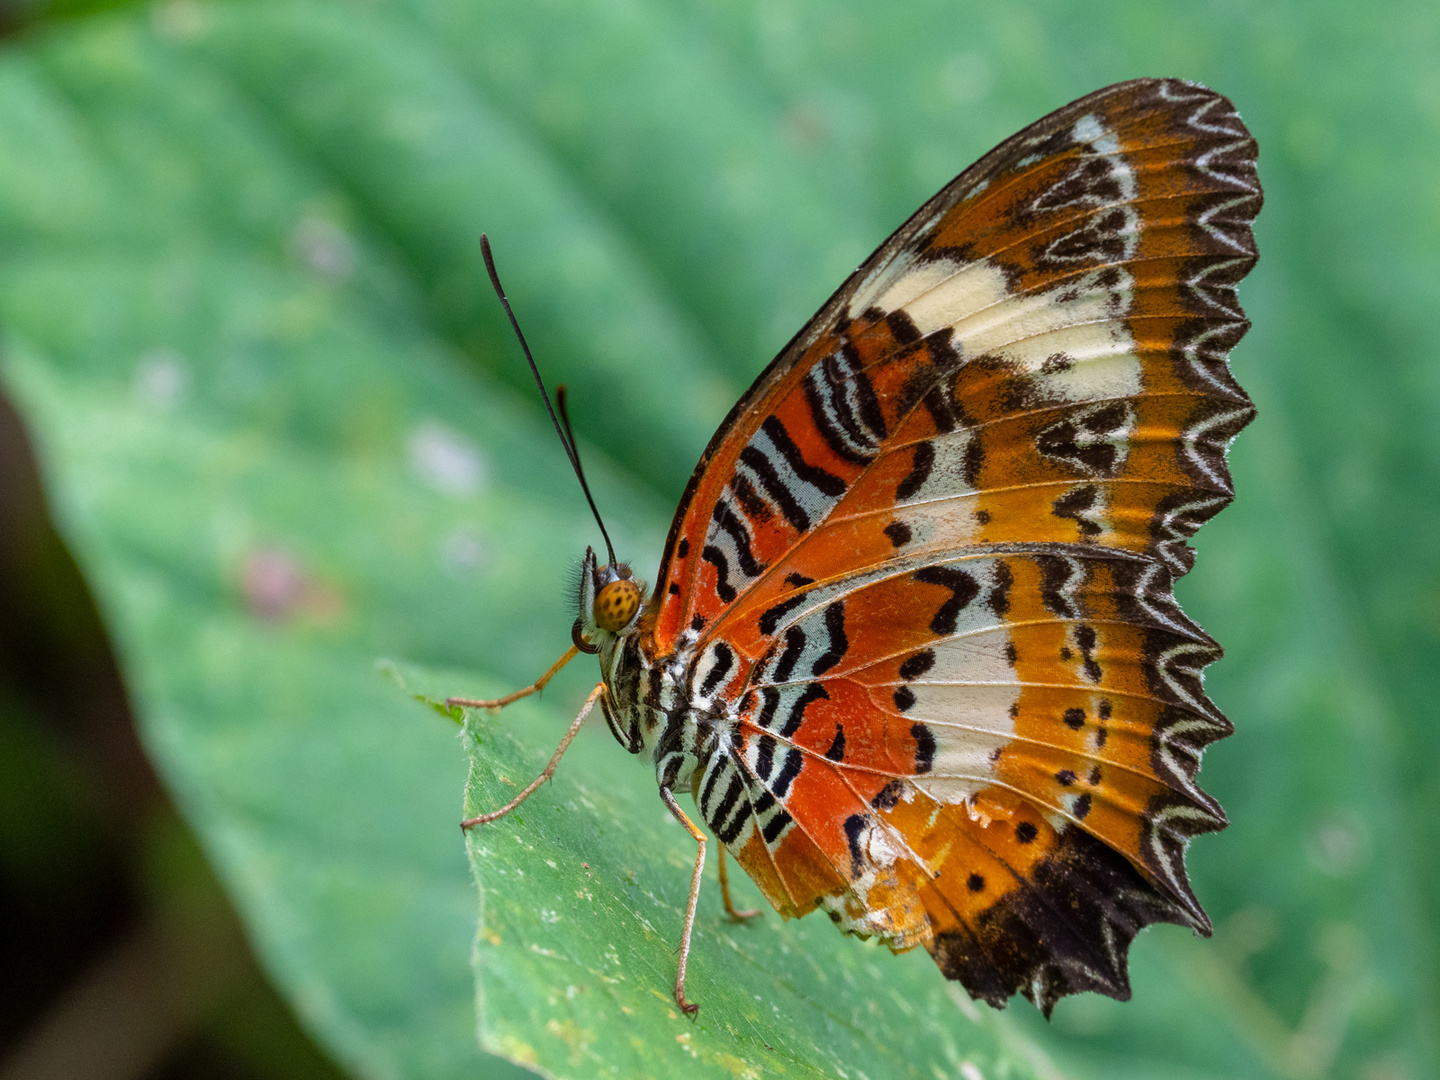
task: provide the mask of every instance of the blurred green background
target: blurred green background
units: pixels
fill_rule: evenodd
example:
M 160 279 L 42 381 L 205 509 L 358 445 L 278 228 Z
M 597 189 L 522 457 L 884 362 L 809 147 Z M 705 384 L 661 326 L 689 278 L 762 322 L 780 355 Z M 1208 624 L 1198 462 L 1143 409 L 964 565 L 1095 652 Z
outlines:
M 0 1077 L 439 1077 L 524 1075 L 477 1046 L 469 955 L 478 904 L 456 824 L 467 765 L 453 728 L 402 690 L 495 692 L 529 680 L 566 646 L 565 572 L 593 531 L 486 286 L 474 239 L 485 229 L 547 377 L 571 386 L 576 423 L 616 542 L 648 574 L 677 495 L 709 433 L 750 379 L 875 244 L 962 167 L 1021 126 L 1097 86 L 1145 74 L 1197 78 L 1232 97 L 1261 144 L 1260 263 L 1241 291 L 1255 326 L 1232 360 L 1261 413 L 1232 451 L 1238 500 L 1197 538 L 1201 555 L 1180 599 L 1229 652 L 1206 683 L 1238 732 L 1208 752 L 1202 777 L 1234 824 L 1191 850 L 1195 887 L 1218 927 L 1209 943 L 1160 927 L 1135 943 L 1135 1000 L 1067 999 L 1048 1025 L 1021 1001 L 1000 1017 L 974 1010 L 848 1029 L 914 1051 L 906 1076 L 1424 1079 L 1439 1074 L 1440 722 L 1440 12 L 1432 3 L 924 3 L 395 0 L 0 2 L 0 703 Z M 567 1075 L 793 1075 L 837 1073 L 726 1025 L 719 1002 L 692 1036 L 654 1006 L 634 1017 L 624 1066 L 586 1041 L 587 999 L 543 992 L 509 1015 L 495 988 L 526 975 L 527 940 L 508 934 L 493 963 L 484 1047 Z M 499 835 L 593 837 L 592 868 L 623 893 L 619 856 L 660 819 L 609 821 L 584 803 L 586 777 L 648 808 L 653 779 L 599 732 L 585 732 L 541 805 L 582 807 L 574 818 Z M 738 957 L 757 942 L 799 941 L 826 965 L 869 956 L 821 923 L 742 935 L 705 923 L 706 976 L 751 988 Z M 587 668 L 482 737 L 506 767 L 543 759 L 592 672 Z M 490 897 L 547 915 L 541 850 L 480 872 L 537 868 Z M 667 942 L 678 847 L 635 870 Z M 639 930 L 558 923 L 557 937 L 617 934 L 669 961 Z M 932 993 L 924 966 L 884 957 L 904 993 Z M 835 1015 L 863 1007 L 866 994 L 843 992 Z

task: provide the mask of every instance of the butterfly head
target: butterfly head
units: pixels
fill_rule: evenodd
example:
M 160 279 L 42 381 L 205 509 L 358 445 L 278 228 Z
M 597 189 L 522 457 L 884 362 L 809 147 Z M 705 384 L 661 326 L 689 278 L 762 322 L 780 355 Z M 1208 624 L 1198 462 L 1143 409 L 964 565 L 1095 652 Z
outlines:
M 632 631 L 637 623 L 645 592 L 643 584 L 635 579 L 629 566 L 622 563 L 599 565 L 593 549 L 587 549 L 581 569 L 578 600 L 579 617 L 576 621 L 574 637 L 584 652 L 596 652 L 609 641 Z

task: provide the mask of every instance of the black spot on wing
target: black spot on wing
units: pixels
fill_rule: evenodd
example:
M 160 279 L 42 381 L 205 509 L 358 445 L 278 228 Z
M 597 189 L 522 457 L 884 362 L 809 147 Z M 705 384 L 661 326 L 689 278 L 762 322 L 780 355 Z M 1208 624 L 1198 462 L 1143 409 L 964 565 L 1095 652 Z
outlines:
M 873 449 L 885 439 L 885 423 L 871 382 L 860 366 L 853 348 L 842 346 L 839 352 L 824 357 L 803 380 L 803 391 L 814 427 L 828 447 L 836 456 L 856 464 L 865 464 L 871 459 Z
M 1063 462 L 1084 472 L 1106 476 L 1114 475 L 1119 457 L 1119 447 L 1112 441 L 1114 434 L 1125 426 L 1129 415 L 1125 406 L 1117 402 L 1085 414 L 1065 417 L 1043 429 L 1036 437 L 1036 449 L 1040 454 Z
M 849 420 L 846 425 L 858 442 L 872 450 L 883 443 L 888 435 L 884 414 L 870 378 L 861 366 L 858 354 L 847 346 L 846 357 L 854 372 L 848 377 L 855 404 L 854 415 L 847 409 L 844 414 Z
M 843 658 L 849 647 L 844 627 L 844 601 L 836 601 L 826 608 L 824 614 L 825 627 L 829 640 L 828 651 L 816 659 L 812 667 L 812 675 L 818 677 L 833 667 Z
M 781 799 L 785 798 L 792 783 L 799 775 L 803 766 L 803 754 L 799 749 L 792 747 L 787 750 L 781 769 L 770 789 Z
M 763 840 L 768 844 L 773 844 L 783 831 L 793 820 L 792 816 L 786 811 L 781 809 L 766 823 L 762 831 Z
M 763 522 L 770 520 L 773 515 L 770 505 L 761 498 L 750 481 L 744 474 L 736 472 L 729 481 L 729 487 L 747 516 L 754 521 Z
M 938 432 L 944 435 L 953 432 L 958 425 L 960 419 L 955 401 L 949 387 L 942 381 L 935 381 L 926 389 L 921 400 Z
M 810 526 L 810 519 L 767 456 L 756 447 L 748 445 L 740 451 L 738 460 L 745 465 L 755 474 L 766 494 L 796 531 L 804 533 Z
M 756 721 L 757 726 L 768 730 L 773 724 L 774 716 L 780 700 L 780 691 L 773 687 L 767 686 L 761 688 L 761 695 L 763 702 L 761 711 Z
M 992 585 L 985 603 L 997 617 L 1004 618 L 1008 613 L 1010 606 L 1009 593 L 1014 581 L 1014 575 L 1008 563 L 1002 560 L 996 563 L 992 575 Z
M 899 672 L 900 677 L 907 681 L 912 681 L 932 669 L 935 662 L 935 654 L 933 649 L 923 649 L 911 655 L 900 665 Z
M 784 725 L 779 733 L 782 738 L 790 738 L 798 731 L 803 721 L 805 709 L 816 701 L 828 699 L 829 695 L 820 683 L 810 683 L 792 705 Z
M 761 633 L 767 636 L 774 634 L 781 620 L 788 613 L 804 603 L 808 593 L 795 593 L 765 611 L 759 620 L 758 625 Z
M 770 416 L 760 426 L 798 478 L 831 498 L 837 498 L 845 492 L 846 484 L 841 478 L 805 460 L 800 450 L 790 437 L 784 426 L 778 418 Z
M 700 688 L 701 697 L 707 697 L 717 689 L 733 668 L 735 657 L 733 650 L 727 645 L 722 642 L 717 642 L 713 647 L 715 659 Z
M 903 345 L 912 343 L 920 340 L 921 335 L 912 318 L 902 309 L 897 309 L 885 315 L 885 320 L 892 336 L 896 342 Z
M 702 789 L 699 802 L 702 808 L 708 806 L 715 787 L 722 773 L 726 771 L 718 760 L 710 772 Z
M 917 742 L 917 748 L 915 754 L 915 773 L 920 774 L 927 773 L 932 769 L 936 747 L 936 742 L 933 734 L 925 724 L 917 723 L 911 726 L 911 733 Z
M 711 826 L 717 830 L 726 822 L 737 803 L 744 788 L 744 780 L 741 770 L 732 768 L 728 770 L 730 774 L 730 781 L 724 793 L 713 809 L 708 819 Z
M 930 624 L 931 631 L 938 636 L 947 636 L 955 632 L 959 613 L 975 598 L 979 591 L 979 586 L 973 575 L 963 570 L 948 566 L 928 566 L 916 571 L 913 577 L 921 583 L 937 585 L 950 590 L 952 595 L 937 611 Z
M 859 846 L 859 839 L 866 826 L 868 819 L 865 815 L 853 814 L 846 819 L 843 826 L 845 831 L 852 861 L 852 878 L 857 878 L 861 876 L 864 864 L 864 856 Z
M 751 549 L 751 537 L 748 530 L 725 499 L 716 503 L 711 518 L 733 541 L 740 570 L 749 578 L 757 577 L 765 570 L 765 565 L 756 560 Z
M 899 801 L 903 788 L 903 781 L 896 779 L 891 779 L 874 797 L 871 801 L 871 806 L 876 809 L 887 810 L 892 809 Z
M 1100 682 L 1102 675 L 1101 667 L 1094 657 L 1097 644 L 1097 634 L 1094 628 L 1088 625 L 1078 625 L 1075 630 L 1076 643 L 1080 647 L 1083 659 L 1083 666 L 1086 676 L 1093 682 Z
M 929 441 L 916 443 L 911 470 L 898 486 L 896 492 L 897 500 L 907 500 L 916 495 L 929 477 L 935 460 L 935 454 L 933 446 Z
M 701 559 L 715 566 L 717 571 L 716 592 L 720 599 L 726 603 L 733 602 L 737 594 L 735 589 L 729 582 L 729 569 L 728 562 L 723 552 L 713 545 L 706 545 L 702 550 Z
M 962 457 L 962 476 L 968 486 L 975 488 L 980 487 L 980 472 L 983 466 L 984 456 L 984 445 L 980 439 L 971 439 L 965 447 Z
M 1040 589 L 1042 602 L 1050 612 L 1065 618 L 1074 618 L 1078 613 L 1067 592 L 1080 572 L 1076 566 L 1064 558 L 1053 555 L 1039 555 L 1034 558 L 1041 571 Z
M 750 803 L 747 799 L 740 802 L 733 816 L 721 826 L 712 826 L 715 830 L 717 838 L 726 845 L 732 844 L 740 835 L 753 813 Z
M 803 630 L 796 626 L 790 626 L 785 633 L 785 646 L 777 662 L 771 678 L 776 683 L 788 682 L 808 640 Z
M 773 757 L 778 744 L 774 736 L 767 733 L 760 736 L 758 742 L 755 771 L 757 776 L 762 780 L 768 780 L 773 770 Z
M 1051 507 L 1056 518 L 1076 520 L 1082 539 L 1090 539 L 1102 532 L 1102 527 L 1086 515 L 1095 508 L 1100 496 L 1099 488 L 1090 484 L 1072 489 L 1054 500 Z

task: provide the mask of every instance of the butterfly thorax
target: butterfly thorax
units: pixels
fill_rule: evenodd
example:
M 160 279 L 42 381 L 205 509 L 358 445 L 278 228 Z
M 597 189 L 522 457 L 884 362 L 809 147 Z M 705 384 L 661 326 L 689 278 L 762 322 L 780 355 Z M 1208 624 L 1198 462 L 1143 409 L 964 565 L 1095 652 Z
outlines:
M 617 741 L 631 753 L 648 758 L 655 764 L 658 784 L 675 792 L 689 792 L 694 775 L 725 741 L 734 721 L 721 703 L 695 694 L 693 674 L 697 634 L 682 634 L 670 652 L 657 656 L 645 647 L 646 635 L 642 634 L 644 586 L 629 576 L 628 566 L 599 566 L 593 551 L 587 551 L 581 570 L 575 640 L 596 652 L 607 693 L 600 700 L 605 719 Z M 635 591 L 625 590 L 637 601 L 627 611 L 606 603 L 609 587 L 634 582 Z

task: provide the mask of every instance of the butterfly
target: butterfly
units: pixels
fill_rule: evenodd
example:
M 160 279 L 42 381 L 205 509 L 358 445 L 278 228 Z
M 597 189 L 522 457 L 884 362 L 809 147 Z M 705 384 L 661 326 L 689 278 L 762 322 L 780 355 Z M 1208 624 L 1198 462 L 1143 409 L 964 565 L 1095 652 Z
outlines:
M 1186 539 L 1233 498 L 1226 451 L 1255 409 L 1228 369 L 1228 353 L 1248 328 L 1235 288 L 1257 260 L 1251 225 L 1262 204 L 1254 140 L 1226 97 L 1174 78 L 1119 82 L 1065 106 L 1007 140 L 945 186 L 871 255 L 758 377 L 710 440 L 679 502 L 652 592 L 615 558 L 583 557 L 572 648 L 535 684 L 498 701 L 452 703 L 495 707 L 537 690 L 578 652 L 597 654 L 602 676 L 543 774 L 505 807 L 465 822 L 468 828 L 503 817 L 546 779 L 596 704 L 620 745 L 653 763 L 662 800 L 698 843 L 673 999 L 691 1014 L 684 981 L 708 839 L 676 799 L 687 791 L 719 844 L 722 893 L 730 914 L 727 851 L 786 918 L 824 909 L 845 933 L 875 937 L 897 952 L 923 946 L 946 977 L 998 1008 L 1018 991 L 1048 1015 L 1061 996 L 1087 990 L 1128 999 L 1127 948 L 1145 925 L 1171 921 L 1208 935 L 1212 927 L 1189 883 L 1184 857 L 1191 837 L 1226 826 L 1223 809 L 1195 783 L 1202 750 L 1233 728 L 1202 690 L 1202 670 L 1222 652 L 1177 606 L 1171 586 L 1194 562 Z M 566 449 L 584 486 L 562 394 Z M 511 314 L 485 245 L 493 285 Z

